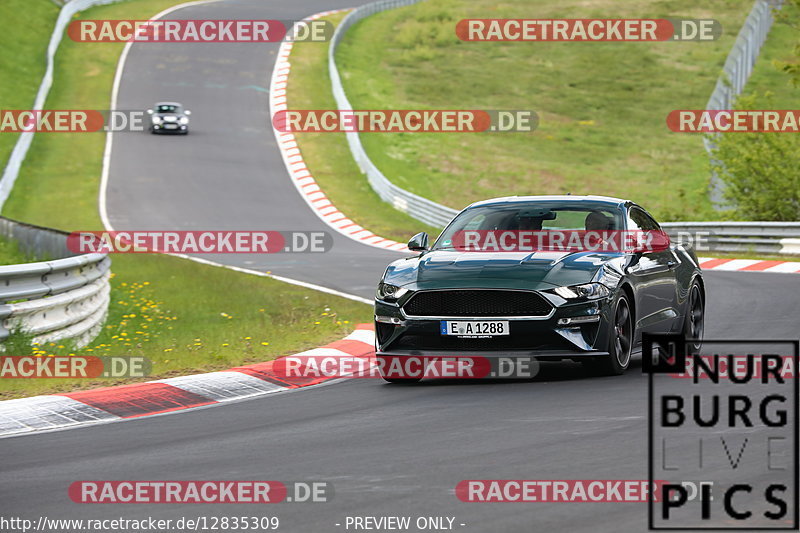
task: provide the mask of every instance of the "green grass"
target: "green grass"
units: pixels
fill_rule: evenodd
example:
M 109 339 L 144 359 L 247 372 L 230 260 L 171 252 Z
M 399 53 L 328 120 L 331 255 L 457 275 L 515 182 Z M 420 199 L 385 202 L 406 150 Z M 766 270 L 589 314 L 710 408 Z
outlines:
M 427 231 L 435 236 L 439 229 L 428 226 L 397 210 L 387 207 L 371 187 L 353 159 L 348 147 L 344 133 L 297 133 L 296 138 L 305 162 L 312 175 L 335 206 L 354 221 L 380 236 L 404 242 L 419 231 Z M 327 67 L 328 43 L 299 42 L 294 45 L 290 59 L 292 67 L 288 87 L 288 100 L 290 109 L 335 109 L 336 105 L 330 89 L 330 80 Z M 337 25 L 345 15 L 339 14 L 325 18 Z
M 533 109 L 540 114 L 540 126 L 536 132 L 504 134 L 390 134 L 374 133 L 361 136 L 368 154 L 385 175 L 399 186 L 456 209 L 480 199 L 511 194 L 602 194 L 629 198 L 642 203 L 661 220 L 697 220 L 717 218 L 706 193 L 710 175 L 707 155 L 699 135 L 670 133 L 664 119 L 671 110 L 704 107 L 737 34 L 753 3 L 749 0 L 716 0 L 700 3 L 689 0 L 666 0 L 646 3 L 639 0 L 566 0 L 561 2 L 507 0 L 499 4 L 493 0 L 434 0 L 374 15 L 351 28 L 337 55 L 346 91 L 354 108 Z M 666 16 L 714 18 L 723 23 L 723 37 L 715 42 L 602 43 L 468 43 L 457 40 L 453 27 L 461 18 L 644 18 Z M 388 208 L 350 211 L 367 227 L 377 226 Z M 365 184 L 363 179 L 343 167 L 331 170 L 342 181 Z M 289 105 L 299 109 L 303 91 L 289 90 Z M 292 63 L 303 48 L 293 50 Z
M 10 265 L 31 262 L 35 260 L 24 253 L 20 248 L 17 242 L 4 238 L 0 238 L 0 265 Z
M 97 195 L 105 137 L 99 133 L 51 133 L 36 135 L 11 196 L 4 207 L 3 214 L 12 218 L 45 226 L 69 230 L 102 229 L 97 212 Z M 64 37 L 56 57 L 54 82 L 46 106 L 53 109 L 108 109 L 114 74 L 123 43 L 76 43 Z M 151 16 L 171 5 L 182 3 L 177 0 L 135 0 L 93 8 L 78 15 L 83 19 L 139 19 Z
M 1 0 L 0 5 L 0 19 L 3 23 L 0 33 L 0 81 L 0 109 L 31 109 L 46 66 L 46 47 L 60 8 L 49 0 Z M 18 133 L 2 132 L 0 136 L 0 168 L 4 168 L 10 153 L 18 137 Z
M 126 255 L 114 257 L 111 303 L 108 320 L 102 333 L 87 348 L 75 351 L 65 344 L 47 344 L 8 355 L 82 355 L 145 356 L 153 362 L 153 379 L 229 368 L 241 364 L 264 361 L 318 346 L 343 337 L 356 323 L 370 321 L 371 308 L 360 303 L 289 285 L 266 278 L 260 278 L 167 256 Z M 0 383 L 0 399 L 118 384 L 121 380 L 3 379 Z
M 102 334 L 86 348 L 75 352 L 67 345 L 50 344 L 29 348 L 31 354 L 135 355 L 151 358 L 154 372 L 149 379 L 228 368 L 239 364 L 267 360 L 324 344 L 347 334 L 356 323 L 371 321 L 371 308 L 361 303 L 262 278 L 162 255 L 113 255 L 112 297 L 108 321 Z M 35 137 L 31 150 L 3 214 L 27 222 L 68 230 L 102 229 L 96 207 L 105 137 L 98 134 L 40 134 Z M 47 103 L 48 108 L 107 109 L 120 44 L 86 44 L 63 40 L 57 56 L 55 82 Z M 0 399 L 119 383 L 121 381 L 85 380 L 0 379 Z M 179 0 L 142 0 L 95 8 L 80 15 L 92 19 L 145 19 Z
M 763 95 L 769 92 L 772 100 L 770 106 L 775 109 L 797 109 L 800 93 L 800 88 L 792 86 L 790 77 L 778 69 L 774 62 L 797 60 L 793 55 L 793 48 L 800 40 L 800 31 L 785 23 L 775 22 L 761 51 L 759 60 L 756 64 L 753 72 L 745 88 L 745 93 L 756 93 Z M 800 24 L 800 9 L 794 3 L 784 6 L 783 11 L 796 25 Z

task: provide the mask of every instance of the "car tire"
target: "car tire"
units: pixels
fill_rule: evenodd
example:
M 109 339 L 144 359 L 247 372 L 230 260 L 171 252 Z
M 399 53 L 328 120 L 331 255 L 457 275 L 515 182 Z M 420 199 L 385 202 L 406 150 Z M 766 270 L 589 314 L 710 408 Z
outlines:
M 621 294 L 614 303 L 607 350 L 610 356 L 589 359 L 584 363 L 591 373 L 599 375 L 622 375 L 630 365 L 634 337 L 635 339 L 634 318 L 627 295 Z
M 684 339 L 695 339 L 699 342 L 687 344 L 687 351 L 691 354 L 695 355 L 699 353 L 702 346 L 702 340 L 704 332 L 704 313 L 705 309 L 702 291 L 698 282 L 693 280 L 688 293 L 686 313 L 682 332 Z

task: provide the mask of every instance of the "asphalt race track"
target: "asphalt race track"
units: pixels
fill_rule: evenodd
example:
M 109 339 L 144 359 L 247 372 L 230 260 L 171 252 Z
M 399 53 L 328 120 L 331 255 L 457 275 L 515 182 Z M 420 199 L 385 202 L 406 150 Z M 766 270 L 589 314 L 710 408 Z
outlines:
M 0 440 L 3 462 L 0 480 L 4 487 L 2 503 L 5 515 L 58 518 L 166 518 L 273 514 L 281 518 L 280 530 L 302 533 L 344 531 L 344 517 L 369 515 L 454 516 L 457 531 L 647 531 L 647 506 L 638 503 L 472 504 L 458 502 L 452 490 L 462 479 L 647 479 L 647 382 L 637 359 L 624 377 L 589 378 L 577 363 L 546 364 L 534 381 L 494 382 L 427 382 L 402 388 L 366 378 L 204 409 L 67 431 Z M 277 45 L 237 45 L 146 44 L 132 47 L 117 103 L 120 109 L 144 109 L 159 100 L 179 100 L 192 110 L 192 132 L 187 136 L 163 137 L 130 133 L 115 136 L 107 210 L 116 229 L 329 229 L 311 213 L 287 177 L 269 125 L 266 89 Z M 77 505 L 68 500 L 67 489 L 74 480 L 322 480 L 334 484 L 334 500 L 327 504 L 228 505 Z M 707 339 L 797 339 L 799 328 L 800 278 L 790 274 L 707 272 Z M 221 262 L 262 270 L 368 297 L 385 264 L 400 254 L 372 248 L 335 233 L 334 249 L 328 254 L 248 258 L 235 255 L 214 258 Z M 293 19 L 350 4 L 333 1 L 260 2 L 230 1 L 192 7 L 174 13 L 171 18 L 266 18 Z
M 622 377 L 586 378 L 579 364 L 548 364 L 534 381 L 506 382 L 462 382 L 432 381 L 405 388 L 369 379 L 352 380 L 321 387 L 210 408 L 81 429 L 5 439 L 0 446 L 4 457 L 0 483 L 15 490 L 3 492 L 5 515 L 30 516 L 35 502 L 35 514 L 60 518 L 125 517 L 129 518 L 259 514 L 272 513 L 281 518 L 281 531 L 304 532 L 336 532 L 347 515 L 451 515 L 469 531 L 539 531 L 551 527 L 564 531 L 646 531 L 646 506 L 638 503 L 477 504 L 460 503 L 451 492 L 461 479 L 647 479 L 646 379 L 637 360 Z M 331 503 L 303 504 L 284 503 L 266 507 L 242 505 L 76 505 L 66 497 L 72 481 L 103 479 L 184 480 L 215 479 L 324 480 L 334 484 L 335 496 Z M 790 274 L 745 274 L 733 272 L 708 275 L 709 295 L 708 339 L 792 338 L 796 333 L 797 280 Z
M 268 89 L 279 44 L 275 43 L 141 43 L 130 48 L 118 96 L 117 109 L 144 110 L 158 101 L 179 101 L 192 111 L 189 135 L 154 135 L 143 132 L 115 133 L 109 174 L 107 206 L 110 221 L 116 230 L 322 230 L 333 234 L 333 249 L 322 257 L 318 254 L 204 254 L 202 258 L 318 284 L 354 295 L 371 298 L 385 265 L 404 254 L 365 246 L 333 230 L 311 212 L 289 178 L 273 135 L 269 112 Z M 353 6 L 349 2 L 336 0 L 289 2 L 251 0 L 218 2 L 188 7 L 169 14 L 169 19 L 260 19 L 297 20 L 318 12 Z

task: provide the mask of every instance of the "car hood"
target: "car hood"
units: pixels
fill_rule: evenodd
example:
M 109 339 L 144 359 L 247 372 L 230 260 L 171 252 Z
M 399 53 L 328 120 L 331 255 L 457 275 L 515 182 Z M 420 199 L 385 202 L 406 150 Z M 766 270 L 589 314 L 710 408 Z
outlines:
M 416 257 L 398 260 L 388 266 L 384 279 L 385 282 L 414 290 L 475 287 L 483 288 L 538 289 L 547 289 L 559 286 L 587 283 L 593 280 L 600 269 L 604 267 L 620 270 L 624 255 L 619 253 L 570 252 L 465 252 L 446 250 L 428 252 Z

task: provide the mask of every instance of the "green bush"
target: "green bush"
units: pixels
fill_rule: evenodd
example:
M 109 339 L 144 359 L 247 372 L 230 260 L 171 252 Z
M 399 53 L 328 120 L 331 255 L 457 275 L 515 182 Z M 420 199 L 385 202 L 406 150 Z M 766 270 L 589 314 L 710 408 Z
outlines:
M 747 220 L 788 221 L 800 221 L 800 136 L 795 133 L 746 133 L 736 132 L 718 135 L 715 139 L 716 147 L 713 153 L 712 168 L 725 184 L 724 196 L 731 203 L 736 217 Z M 754 95 L 740 97 L 737 102 L 737 109 L 770 109 L 772 98 L 767 94 L 761 97 Z

